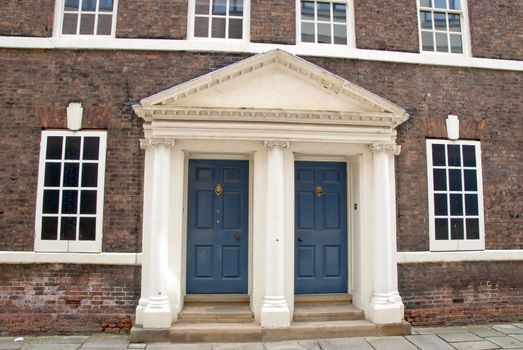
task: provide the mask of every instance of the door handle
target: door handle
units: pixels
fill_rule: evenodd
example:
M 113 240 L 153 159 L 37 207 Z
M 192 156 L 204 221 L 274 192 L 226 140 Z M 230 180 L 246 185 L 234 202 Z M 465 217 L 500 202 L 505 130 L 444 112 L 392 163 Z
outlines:
M 323 196 L 324 192 L 322 187 L 321 186 L 317 186 L 315 189 L 315 193 L 317 197 L 319 197 Z
M 241 236 L 240 238 L 240 235 L 236 235 L 235 238 L 236 240 L 240 240 Z
M 298 242 L 302 242 L 304 240 L 300 237 L 298 237 L 297 240 Z

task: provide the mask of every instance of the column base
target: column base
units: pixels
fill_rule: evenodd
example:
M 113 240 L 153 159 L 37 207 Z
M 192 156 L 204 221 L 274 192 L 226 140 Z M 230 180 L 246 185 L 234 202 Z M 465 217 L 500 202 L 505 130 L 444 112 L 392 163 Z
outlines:
M 143 325 L 143 315 L 147 305 L 147 298 L 140 298 L 139 301 L 137 308 L 136 306 L 135 324 L 138 325 Z
M 393 293 L 385 295 L 379 295 L 375 294 L 372 298 L 370 304 L 370 313 L 368 316 L 371 321 L 376 324 L 391 324 L 400 323 L 404 318 L 404 306 L 398 293 Z
M 142 318 L 143 322 L 143 328 L 169 328 L 172 323 L 172 314 L 170 305 L 167 297 L 150 297 L 147 305 L 143 312 Z
M 284 297 L 265 297 L 263 303 L 261 311 L 261 326 L 264 328 L 275 328 L 290 327 L 290 323 L 291 319 L 289 309 Z

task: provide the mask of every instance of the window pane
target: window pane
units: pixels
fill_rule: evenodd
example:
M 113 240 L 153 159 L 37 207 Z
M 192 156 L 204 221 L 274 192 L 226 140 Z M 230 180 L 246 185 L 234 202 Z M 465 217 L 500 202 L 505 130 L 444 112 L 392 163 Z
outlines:
M 303 1 L 301 4 L 301 11 L 302 19 L 309 20 L 314 20 L 314 4 L 313 2 Z
M 208 15 L 209 13 L 210 4 L 209 0 L 196 0 L 195 11 L 196 14 L 201 14 Z
M 461 170 L 457 169 L 449 169 L 449 187 L 451 191 L 462 191 L 462 187 Z
M 234 16 L 242 16 L 243 14 L 243 0 L 229 0 L 229 15 Z
M 449 25 L 449 30 L 452 32 L 461 32 L 461 26 L 460 19 L 460 15 L 454 14 L 450 14 L 448 15 Z
M 112 12 L 113 10 L 113 0 L 99 0 L 99 11 L 106 12 Z
M 436 240 L 448 240 L 449 236 L 448 231 L 448 219 L 435 219 L 435 236 Z
M 81 193 L 80 210 L 80 214 L 96 214 L 96 205 L 97 191 L 95 190 L 82 190 Z
M 61 164 L 59 163 L 46 163 L 45 167 L 44 186 L 53 186 L 57 187 L 60 186 Z
M 76 217 L 62 217 L 61 222 L 61 229 L 60 240 L 75 240 L 76 238 Z
M 234 39 L 241 39 L 242 37 L 242 19 L 235 19 L 233 18 L 229 20 L 229 38 Z
M 446 9 L 446 0 L 434 0 L 434 6 L 435 8 L 439 8 Z
M 225 27 L 226 21 L 225 23 L 225 18 L 213 18 L 212 21 L 212 30 L 211 37 L 214 38 L 225 38 Z
M 434 15 L 434 28 L 437 30 L 441 30 L 446 31 L 447 29 L 446 15 L 445 13 L 435 12 Z
M 62 193 L 62 213 L 65 214 L 77 214 L 77 203 L 78 191 L 76 190 L 64 190 Z
M 421 11 L 420 14 L 420 18 L 421 28 L 424 29 L 433 29 L 432 26 L 432 13 L 430 12 Z
M 477 191 L 477 178 L 476 171 L 474 170 L 464 170 L 465 188 L 466 191 Z
M 344 4 L 334 3 L 333 6 L 333 16 L 334 22 L 342 22 L 346 23 L 347 22 L 346 15 L 346 5 Z
M 79 164 L 77 163 L 65 163 L 64 165 L 64 169 L 63 186 L 66 187 L 76 187 L 78 186 L 79 174 Z
M 95 240 L 96 224 L 96 218 L 80 218 L 79 236 L 79 240 Z
M 454 240 L 459 239 L 463 239 L 464 237 L 463 219 L 451 219 L 451 239 Z
M 453 215 L 463 215 L 463 198 L 461 194 L 450 194 L 450 214 Z
M 455 10 L 459 10 L 461 9 L 461 5 L 460 0 L 449 0 L 449 8 Z
M 436 41 L 436 51 L 439 52 L 446 52 L 450 51 L 448 49 L 447 34 L 439 33 L 435 33 Z
M 196 17 L 195 20 L 194 36 L 197 37 L 208 37 L 208 29 L 209 19 L 205 17 Z
M 331 25 L 329 24 L 322 23 L 318 23 L 318 43 L 331 43 Z
M 96 9 L 96 0 L 82 0 L 82 11 L 95 11 Z
M 477 194 L 466 194 L 465 197 L 466 211 L 466 215 L 479 215 L 478 204 L 478 198 Z
M 97 35 L 111 35 L 112 29 L 112 15 L 99 15 L 98 17 L 97 30 Z
M 80 155 L 80 146 L 81 138 L 79 137 L 68 137 L 66 138 L 65 159 L 79 159 Z
M 335 23 L 334 28 L 334 43 L 337 44 L 347 44 L 347 26 L 343 25 L 336 25 Z
M 81 16 L 80 29 L 80 34 L 85 35 L 93 35 L 94 33 L 94 27 L 95 15 L 93 14 L 82 14 Z
M 302 42 L 310 42 L 314 43 L 315 42 L 315 38 L 314 23 L 304 22 L 301 23 L 302 36 L 301 38 Z
M 463 148 L 463 165 L 467 167 L 475 167 L 476 165 L 476 161 L 475 146 L 468 145 L 464 145 Z
M 323 21 L 329 21 L 331 20 L 330 9 L 330 3 L 322 2 L 318 2 L 317 5 L 317 19 Z
M 458 35 L 450 34 L 451 52 L 454 53 L 463 53 L 463 48 L 462 39 L 461 35 Z
M 420 6 L 427 7 L 432 7 L 432 1 L 430 0 L 420 0 Z
M 97 187 L 98 171 L 98 164 L 86 163 L 85 162 L 82 166 L 82 173 L 81 186 L 84 187 Z
M 64 10 L 67 11 L 77 11 L 78 9 L 79 4 L 79 0 L 65 0 L 64 6 Z
M 76 14 L 64 14 L 63 24 L 62 29 L 62 34 L 76 34 L 77 32 L 77 21 L 78 15 Z
M 214 15 L 226 15 L 226 8 L 227 10 L 226 4 L 226 0 L 213 0 L 212 13 Z
M 62 155 L 62 146 L 63 138 L 58 136 L 51 136 L 47 138 L 47 142 L 46 159 L 61 159 Z
M 434 211 L 436 216 L 439 216 L 448 215 L 447 200 L 447 195 L 445 194 L 435 194 L 434 197 Z
M 41 239 L 44 240 L 57 240 L 58 218 L 56 217 L 42 217 L 41 235 Z
M 444 169 L 433 169 L 433 189 L 436 191 L 445 191 L 447 188 L 447 181 L 446 170 Z
M 433 166 L 445 166 L 445 145 L 441 144 L 433 144 L 432 147 L 432 152 Z
M 461 166 L 460 147 L 459 145 L 448 145 L 448 165 L 451 166 Z
M 42 212 L 45 214 L 56 214 L 58 213 L 59 201 L 59 191 L 57 190 L 45 190 L 43 196 L 43 208 Z
M 479 239 L 479 219 L 466 219 L 466 223 L 467 239 Z
M 433 33 L 431 32 L 422 31 L 421 36 L 422 34 L 422 50 L 425 51 L 434 51 L 434 46 Z

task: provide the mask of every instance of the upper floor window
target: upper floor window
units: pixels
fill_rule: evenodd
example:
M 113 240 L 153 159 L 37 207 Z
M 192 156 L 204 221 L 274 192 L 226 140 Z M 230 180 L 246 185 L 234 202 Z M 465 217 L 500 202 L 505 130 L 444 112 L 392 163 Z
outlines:
M 419 0 L 419 22 L 422 51 L 431 52 L 453 53 L 464 54 L 465 31 L 464 0 Z
M 192 36 L 196 38 L 211 38 L 234 39 L 244 39 L 245 23 L 245 15 L 244 0 L 194 0 L 194 21 L 192 27 Z
M 298 23 L 300 36 L 299 40 L 303 43 L 311 43 L 328 44 L 347 45 L 349 42 L 349 26 L 350 22 L 349 15 L 349 7 L 347 1 L 302 1 L 300 3 L 300 15 Z
M 483 197 L 482 188 L 482 175 L 480 145 L 479 141 L 463 141 L 427 140 L 427 154 L 429 201 L 429 217 L 430 247 L 432 251 L 459 250 L 473 250 L 484 249 Z
M 63 0 L 61 25 L 60 32 L 63 35 L 86 35 L 109 36 L 114 36 L 116 17 L 116 0 Z
M 39 251 L 78 252 L 101 252 L 101 239 L 102 225 L 106 138 L 106 132 L 92 131 L 85 131 L 75 132 L 64 130 L 62 131 L 43 131 L 41 144 L 39 174 L 37 197 L 35 250 Z

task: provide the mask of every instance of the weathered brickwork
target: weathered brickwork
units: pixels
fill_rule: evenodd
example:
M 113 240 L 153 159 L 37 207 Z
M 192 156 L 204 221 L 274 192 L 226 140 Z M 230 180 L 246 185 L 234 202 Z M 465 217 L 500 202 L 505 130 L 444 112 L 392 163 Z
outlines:
M 399 290 L 405 306 L 405 319 L 413 325 L 449 325 L 456 324 L 519 321 L 523 320 L 523 262 L 494 262 L 431 263 L 421 264 L 400 264 L 398 268 L 399 280 Z
M 260 0 L 251 0 L 251 42 L 287 44 L 295 44 L 296 38 L 296 25 L 295 15 L 296 3 L 293 1 L 286 1 L 272 0 L 268 1 Z
M 162 1 L 146 0 L 144 1 L 119 1 L 118 6 L 116 36 L 122 38 L 138 38 L 185 39 L 187 36 L 187 24 L 188 0 Z
M 497 58 L 523 60 L 523 22 L 521 19 L 523 16 L 523 1 L 485 0 L 468 0 L 472 49 L 472 55 L 476 57 Z
M 357 48 L 368 49 L 397 51 L 414 52 L 419 52 L 419 47 L 416 0 L 408 0 L 393 2 L 382 0 L 375 1 L 354 0 L 356 43 Z
M 103 332 L 125 332 L 130 330 L 136 305 L 140 294 L 140 267 L 123 266 L 117 267 L 90 265 L 76 265 L 47 264 L 43 265 L 0 265 L 0 335 L 18 335 L 39 333 L 60 334 Z
M 54 8 L 55 0 L 30 0 L 26 1 L 12 0 L 2 0 L 0 3 L 0 35 L 13 36 L 24 36 L 47 37 L 52 35 L 54 17 Z

